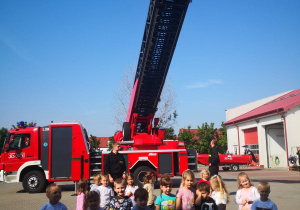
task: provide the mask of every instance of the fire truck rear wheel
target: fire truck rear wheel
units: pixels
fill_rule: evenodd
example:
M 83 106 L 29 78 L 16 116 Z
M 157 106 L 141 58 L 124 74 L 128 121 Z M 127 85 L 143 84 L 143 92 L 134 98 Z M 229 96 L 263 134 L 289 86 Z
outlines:
M 27 191 L 31 193 L 37 193 L 43 191 L 45 186 L 46 182 L 44 175 L 41 171 L 30 171 L 24 176 L 22 184 L 23 184 L 23 188 Z
M 231 166 L 231 170 L 236 171 L 240 170 L 239 169 L 239 165 L 237 164 L 232 164 Z
M 149 167 L 145 166 L 140 166 L 142 167 L 137 168 L 134 172 L 133 174 L 135 182 L 135 185 L 139 185 L 137 186 L 142 187 L 144 183 L 144 177 L 147 172 L 151 170 Z

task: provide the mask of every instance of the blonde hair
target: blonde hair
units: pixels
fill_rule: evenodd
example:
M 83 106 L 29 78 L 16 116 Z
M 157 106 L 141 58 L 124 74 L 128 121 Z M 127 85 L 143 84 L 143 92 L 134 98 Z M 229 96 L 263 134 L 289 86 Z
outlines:
M 191 177 L 193 181 L 194 185 L 196 183 L 195 176 L 193 172 L 194 171 L 192 171 L 188 169 L 184 171 L 182 175 L 182 183 L 181 184 L 184 188 L 184 183 L 187 178 L 187 177 Z
M 120 184 L 125 187 L 126 185 L 125 180 L 124 180 L 121 178 L 117 178 L 114 182 L 114 187 L 117 187 L 115 186 Z
M 81 193 L 87 194 L 86 193 L 88 186 L 88 180 L 87 180 L 83 178 L 81 179 L 80 179 L 77 185 L 77 193 L 78 195 Z
M 221 194 L 221 198 L 224 199 L 224 194 L 227 194 L 227 203 L 229 203 L 229 195 L 227 190 L 225 186 L 225 184 L 221 176 L 219 175 L 215 175 L 211 177 L 210 182 L 212 187 L 214 191 L 222 193 Z
M 156 173 L 152 170 L 151 170 L 147 172 L 146 173 L 144 177 L 144 185 L 149 183 L 150 180 L 154 177 L 156 177 Z
M 237 178 L 238 184 L 238 189 L 242 189 L 243 187 L 240 181 L 240 178 L 245 177 L 247 179 L 248 179 L 250 187 L 253 186 L 254 186 L 252 182 L 251 181 L 251 180 L 248 175 L 244 172 L 242 172 L 238 174 L 238 180 Z
M 203 175 L 204 173 L 208 174 L 208 177 L 210 177 L 210 173 L 208 169 L 203 169 L 200 174 L 200 175 L 203 180 Z
M 109 179 L 109 175 L 105 173 L 100 175 L 101 177 L 101 179 Z
M 260 181 L 258 185 L 258 191 L 261 191 L 263 189 L 268 189 L 270 192 L 270 186 L 268 182 L 266 181 Z
M 96 181 L 100 181 L 101 179 L 101 175 L 99 174 L 95 174 L 94 173 L 93 178 L 94 183 Z

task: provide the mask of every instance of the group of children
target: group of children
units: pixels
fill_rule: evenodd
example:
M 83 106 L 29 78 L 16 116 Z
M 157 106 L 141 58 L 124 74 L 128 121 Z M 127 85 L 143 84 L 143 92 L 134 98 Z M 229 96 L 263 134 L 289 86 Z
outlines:
M 182 182 L 179 189 L 175 195 L 171 193 L 172 189 L 172 179 L 168 176 L 163 176 L 160 180 L 160 184 L 161 194 L 156 197 L 154 194 L 154 183 L 156 179 L 156 175 L 154 171 L 147 172 L 145 176 L 143 188 L 134 187 L 134 178 L 131 174 L 127 174 L 126 179 L 119 178 L 114 181 L 114 191 L 109 185 L 109 176 L 104 174 L 100 175 L 94 175 L 93 183 L 88 194 L 88 181 L 85 179 L 81 179 L 78 184 L 77 191 L 77 206 L 76 210 L 113 210 L 117 209 L 124 210 L 181 210 L 189 210 L 193 209 L 200 210 L 222 210 L 226 209 L 226 205 L 229 201 L 229 195 L 224 182 L 221 176 L 215 175 L 211 177 L 208 170 L 202 170 L 200 179 L 197 185 L 193 171 L 187 169 L 182 175 Z M 270 186 L 266 181 L 261 181 L 258 186 L 258 191 L 253 185 L 250 179 L 246 173 L 242 172 L 238 175 L 238 190 L 236 194 L 235 202 L 239 205 L 239 210 L 245 210 L 268 209 L 277 210 L 276 205 L 268 198 L 270 191 Z M 46 209 L 51 206 L 54 209 L 67 209 L 65 205 L 59 202 L 61 198 L 61 190 L 59 186 L 55 184 L 50 184 L 46 190 L 46 194 L 50 201 L 40 209 Z
M 243 172 L 240 172 L 237 179 L 238 184 L 238 188 L 235 199 L 235 203 L 239 205 L 238 208 L 240 210 L 257 210 L 264 209 L 277 210 L 277 205 L 268 198 L 270 191 L 270 185 L 265 181 L 260 181 L 257 188 L 252 184 L 251 180 L 247 174 Z M 225 186 L 225 183 L 220 175 L 215 175 L 208 179 L 210 175 L 208 170 L 202 170 L 201 174 L 201 178 L 198 183 L 196 192 L 195 209 L 199 209 L 204 210 L 204 209 L 211 210 L 217 209 L 218 210 L 226 210 L 226 205 L 229 201 L 229 195 Z

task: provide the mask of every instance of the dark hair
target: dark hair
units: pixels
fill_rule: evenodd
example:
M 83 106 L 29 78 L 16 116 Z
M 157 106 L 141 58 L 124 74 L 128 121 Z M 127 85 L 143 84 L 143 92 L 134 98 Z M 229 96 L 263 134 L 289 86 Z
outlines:
M 129 177 L 131 177 L 134 181 L 134 177 L 132 173 L 128 173 L 126 174 L 126 178 L 125 181 L 127 185 L 128 176 Z
M 113 141 L 112 146 L 116 145 L 120 145 L 120 143 L 118 142 L 114 142 Z
M 51 190 L 51 188 L 56 188 L 56 187 L 60 189 L 60 191 L 62 191 L 60 186 L 55 183 L 51 183 L 53 184 L 48 185 L 46 189 L 46 194 L 50 194 Z
M 163 175 L 165 176 L 161 177 L 160 184 L 162 186 L 168 186 L 172 187 L 172 182 L 171 178 L 167 175 Z
M 205 191 L 209 193 L 210 193 L 210 185 L 209 184 L 205 182 L 202 182 L 197 185 L 197 190 L 201 191 Z
M 134 193 L 134 199 L 136 202 L 136 199 L 144 200 L 148 200 L 148 193 L 146 189 L 142 188 L 138 188 Z
M 85 197 L 84 202 L 83 208 L 84 206 L 84 210 L 87 210 L 89 208 L 88 203 L 90 200 L 96 199 L 99 204 L 100 204 L 100 198 L 99 194 L 95 191 L 90 191 L 90 193 L 89 191 Z

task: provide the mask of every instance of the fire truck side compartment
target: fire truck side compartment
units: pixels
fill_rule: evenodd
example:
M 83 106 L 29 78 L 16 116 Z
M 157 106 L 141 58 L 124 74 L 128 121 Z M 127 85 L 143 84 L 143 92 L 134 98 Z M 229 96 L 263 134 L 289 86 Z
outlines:
M 128 154 L 123 154 L 125 160 L 126 172 L 127 174 L 128 172 Z
M 172 175 L 173 173 L 172 168 L 172 164 L 169 163 L 172 163 L 172 153 L 159 153 L 158 155 L 159 161 L 158 159 L 159 163 L 159 174 L 162 175 Z
M 72 127 L 52 127 L 52 132 L 51 130 L 52 135 L 51 140 L 51 173 L 51 178 L 70 178 L 71 176 L 72 150 Z
M 49 126 L 46 126 L 42 128 L 42 141 L 41 145 L 42 149 L 42 153 L 41 162 L 43 170 L 48 170 L 49 154 Z

